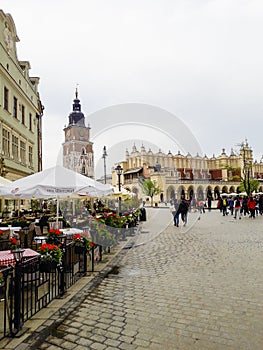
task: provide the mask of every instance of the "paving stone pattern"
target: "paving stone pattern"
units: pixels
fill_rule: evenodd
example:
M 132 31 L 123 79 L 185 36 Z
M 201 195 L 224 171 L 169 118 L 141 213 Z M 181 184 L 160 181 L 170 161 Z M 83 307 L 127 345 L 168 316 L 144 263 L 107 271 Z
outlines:
M 263 217 L 258 217 L 254 220 L 246 218 L 236 222 L 231 216 L 223 217 L 217 210 L 200 215 L 202 216 L 190 230 L 175 227 L 172 222 L 162 233 L 151 235 L 151 225 L 156 227 L 159 215 L 153 214 L 145 232 L 144 245 L 141 237 L 138 245 L 126 250 L 117 265 L 69 316 L 43 342 L 33 349 L 65 349 L 130 350 L 149 349 L 186 350 L 190 349 L 211 350 L 263 350 L 263 344 Z

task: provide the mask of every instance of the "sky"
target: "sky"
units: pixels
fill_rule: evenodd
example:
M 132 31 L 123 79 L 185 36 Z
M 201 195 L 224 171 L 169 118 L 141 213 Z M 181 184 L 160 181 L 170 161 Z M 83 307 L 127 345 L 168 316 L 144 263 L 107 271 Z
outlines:
M 45 108 L 43 119 L 43 167 L 48 168 L 59 162 L 64 135 L 63 128 L 67 125 L 77 85 L 83 112 L 91 129 L 91 140 L 94 144 L 96 179 L 102 174 L 102 148 L 106 145 L 108 170 L 114 163 L 125 159 L 125 151 L 135 143 L 138 149 L 143 145 L 158 151 L 177 153 L 179 148 L 185 152 L 205 154 L 210 157 L 219 155 L 224 147 L 228 155 L 232 148 L 238 152 L 240 143 L 246 139 L 254 151 L 254 157 L 259 161 L 262 155 L 263 75 L 262 65 L 263 59 L 262 35 L 263 29 L 263 4 L 262 0 L 67 0 L 0 0 L 0 9 L 12 15 L 20 41 L 17 45 L 18 60 L 29 60 L 31 65 L 30 76 L 40 76 L 39 90 L 41 101 Z M 188 133 L 187 141 L 180 145 L 181 127 Z M 195 150 L 190 149 L 192 145 L 197 145 Z

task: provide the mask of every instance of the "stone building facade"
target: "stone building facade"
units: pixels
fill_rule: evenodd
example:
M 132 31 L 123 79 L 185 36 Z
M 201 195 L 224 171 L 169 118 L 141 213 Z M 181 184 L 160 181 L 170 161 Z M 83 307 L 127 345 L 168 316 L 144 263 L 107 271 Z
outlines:
M 39 81 L 39 77 L 31 77 L 29 73 L 31 67 L 29 61 L 19 61 L 17 56 L 16 45 L 19 40 L 16 30 L 15 24 L 11 15 L 6 14 L 0 9 L 0 115 L 0 175 L 10 180 L 15 180 L 42 170 L 42 125 L 43 107 L 40 98 L 38 89 Z
M 94 163 L 93 144 L 90 140 L 90 126 L 85 127 L 85 117 L 81 110 L 81 106 L 80 101 L 78 98 L 78 92 L 76 88 L 75 98 L 73 102 L 73 111 L 69 115 L 68 119 L 69 119 L 68 125 L 64 129 L 65 142 L 63 144 L 63 166 L 67 168 L 89 177 L 94 178 Z
M 121 178 L 122 186 L 138 195 L 139 199 L 143 197 L 141 190 L 140 181 L 142 177 L 155 181 L 162 190 L 160 194 L 154 198 L 155 202 L 159 202 L 168 201 L 179 198 L 184 195 L 188 198 L 200 198 L 205 199 L 209 196 L 215 200 L 221 193 L 239 193 L 239 185 L 245 171 L 249 171 L 250 177 L 259 179 L 259 181 L 263 180 L 263 165 L 262 161 L 258 162 L 253 160 L 253 151 L 246 141 L 241 146 L 237 155 L 232 149 L 228 156 L 224 148 L 220 155 L 211 157 L 197 155 L 193 156 L 189 153 L 184 155 L 179 152 L 176 154 L 159 152 L 153 153 L 149 148 L 148 152 L 142 144 L 140 151 L 134 145 L 131 152 L 126 151 L 126 160 L 120 163 L 123 170 Z M 113 185 L 117 185 L 117 177 L 113 169 Z M 263 192 L 263 182 L 262 187 L 260 182 L 259 191 Z

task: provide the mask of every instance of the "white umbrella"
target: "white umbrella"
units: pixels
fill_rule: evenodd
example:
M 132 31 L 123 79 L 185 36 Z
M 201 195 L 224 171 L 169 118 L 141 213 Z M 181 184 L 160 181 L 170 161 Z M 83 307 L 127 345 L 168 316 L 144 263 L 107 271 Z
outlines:
M 135 195 L 136 194 L 122 187 L 120 192 L 119 189 L 116 187 L 114 187 L 114 190 L 113 195 L 117 196 L 130 197 L 134 197 Z
M 247 193 L 246 192 L 242 192 L 237 195 L 246 196 L 247 196 Z
M 100 197 L 112 193 L 113 191 L 111 185 L 106 185 L 61 166 L 56 166 L 12 182 L 0 188 L 0 195 L 9 198 L 38 198 L 40 199 L 45 198 L 66 197 L 75 194 Z
M 112 193 L 113 191 L 111 185 L 105 185 L 64 167 L 56 165 L 58 166 L 47 169 L 12 182 L 4 186 L 0 187 L 0 195 L 6 198 L 15 198 L 19 199 L 28 198 L 40 199 L 49 198 L 57 198 L 57 222 L 58 218 L 59 198 L 63 198 L 78 194 L 93 197 L 100 197 Z

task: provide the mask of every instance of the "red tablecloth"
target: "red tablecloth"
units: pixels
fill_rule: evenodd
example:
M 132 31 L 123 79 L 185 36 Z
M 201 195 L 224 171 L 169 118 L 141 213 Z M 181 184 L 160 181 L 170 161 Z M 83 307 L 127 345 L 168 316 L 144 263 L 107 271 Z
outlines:
M 13 253 L 10 252 L 10 250 L 6 251 L 0 251 L 0 266 L 12 265 L 13 266 L 15 265 L 15 261 Z M 28 248 L 24 251 L 23 255 L 23 259 L 25 259 L 33 257 L 40 255 L 39 253 L 31 249 Z

